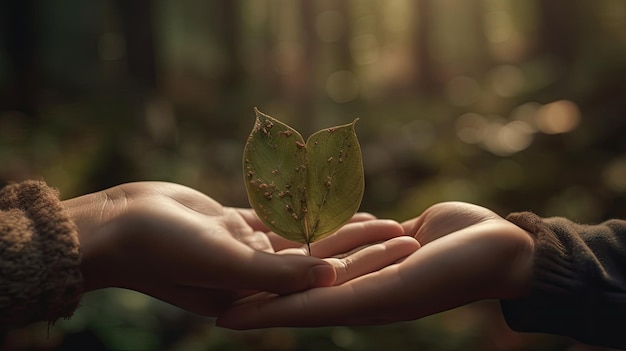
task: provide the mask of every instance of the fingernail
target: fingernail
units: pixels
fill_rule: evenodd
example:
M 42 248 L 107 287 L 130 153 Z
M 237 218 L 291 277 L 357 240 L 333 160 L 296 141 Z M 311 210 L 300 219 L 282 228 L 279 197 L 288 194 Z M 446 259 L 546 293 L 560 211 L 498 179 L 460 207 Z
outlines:
M 310 287 L 316 287 L 331 286 L 334 282 L 336 278 L 336 274 L 334 268 L 329 265 L 318 265 L 309 269 L 308 273 L 309 283 Z

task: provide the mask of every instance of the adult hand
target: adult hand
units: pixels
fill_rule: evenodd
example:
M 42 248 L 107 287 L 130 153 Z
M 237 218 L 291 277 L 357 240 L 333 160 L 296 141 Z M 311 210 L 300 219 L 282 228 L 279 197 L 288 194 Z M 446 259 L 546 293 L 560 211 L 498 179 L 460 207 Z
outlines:
M 529 234 L 486 208 L 466 203 L 452 202 L 433 205 L 421 215 L 403 223 L 404 231 L 418 240 L 422 247 L 400 263 L 388 266 L 378 271 L 356 278 L 341 285 L 308 290 L 300 293 L 235 304 L 217 319 L 218 325 L 236 329 L 282 326 L 304 326 L 380 324 L 415 319 L 457 307 L 480 299 L 497 298 L 514 298 L 523 294 L 529 286 L 532 264 L 533 241 Z
M 154 182 L 141 182 L 121 185 L 99 192 L 64 201 L 64 205 L 77 225 L 83 258 L 81 267 L 86 291 L 107 287 L 121 287 L 139 291 L 199 314 L 214 316 L 234 300 L 258 291 L 266 291 L 282 294 L 295 292 L 314 287 L 327 286 L 353 278 L 356 273 L 366 274 L 409 254 L 403 239 L 384 241 L 404 234 L 400 224 L 386 220 L 372 220 L 371 216 L 359 215 L 355 220 L 365 220 L 345 226 L 330 239 L 312 245 L 314 254 L 323 257 L 337 255 L 362 245 L 383 241 L 344 258 L 325 261 L 319 258 L 306 256 L 301 249 L 291 248 L 277 255 L 270 239 L 273 235 L 260 225 L 260 221 L 248 210 L 225 207 L 200 192 L 177 184 Z M 352 263 L 359 263 L 359 269 L 344 269 Z M 362 263 L 372 257 L 377 258 L 376 263 Z M 386 250 L 390 257 L 383 257 Z

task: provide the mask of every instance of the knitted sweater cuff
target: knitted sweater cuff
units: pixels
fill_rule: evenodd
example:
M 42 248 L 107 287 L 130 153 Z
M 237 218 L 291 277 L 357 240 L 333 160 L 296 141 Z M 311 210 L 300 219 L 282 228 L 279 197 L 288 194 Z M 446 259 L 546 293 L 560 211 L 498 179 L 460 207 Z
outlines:
M 43 320 L 52 322 L 60 318 L 70 317 L 78 305 L 82 292 L 82 277 L 80 269 L 80 255 L 77 229 L 60 202 L 58 191 L 49 187 L 43 181 L 27 181 L 8 185 L 0 190 L 0 328 L 5 329 Z
M 622 324 L 612 322 L 623 319 L 623 299 L 616 297 L 621 283 L 610 276 L 621 278 L 621 274 L 610 275 L 613 271 L 612 266 L 618 267 L 622 264 L 613 265 L 606 254 L 601 262 L 596 254 L 605 253 L 602 249 L 611 247 L 611 240 L 606 239 L 606 244 L 595 234 L 599 232 L 611 233 L 606 225 L 582 226 L 560 217 L 544 219 L 530 212 L 508 214 L 507 219 L 532 234 L 535 240 L 534 268 L 531 289 L 528 295 L 518 299 L 501 301 L 502 310 L 508 325 L 514 330 L 525 332 L 539 332 L 570 336 L 580 341 L 600 345 L 626 347 L 626 338 L 620 337 Z M 603 289 L 609 293 L 602 293 Z

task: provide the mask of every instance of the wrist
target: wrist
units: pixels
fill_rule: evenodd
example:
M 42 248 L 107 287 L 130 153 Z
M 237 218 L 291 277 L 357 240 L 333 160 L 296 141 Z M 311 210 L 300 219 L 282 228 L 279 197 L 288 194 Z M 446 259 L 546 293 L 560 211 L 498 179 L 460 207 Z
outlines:
M 84 282 L 83 284 L 85 292 L 108 287 L 116 286 L 114 273 L 115 269 L 111 268 L 112 258 L 112 249 L 115 233 L 119 232 L 119 226 L 118 221 L 113 220 L 107 210 L 110 206 L 111 199 L 101 192 L 62 201 L 62 205 L 66 210 L 71 220 L 76 224 L 81 253 L 82 257 L 80 267 Z
M 506 299 L 513 299 L 520 298 L 528 294 L 531 288 L 534 266 L 535 243 L 532 234 L 521 228 L 515 225 L 515 230 L 511 232 L 511 237 L 514 244 L 514 249 L 511 253 L 510 268 L 506 278 L 507 283 L 503 292 L 501 298 Z

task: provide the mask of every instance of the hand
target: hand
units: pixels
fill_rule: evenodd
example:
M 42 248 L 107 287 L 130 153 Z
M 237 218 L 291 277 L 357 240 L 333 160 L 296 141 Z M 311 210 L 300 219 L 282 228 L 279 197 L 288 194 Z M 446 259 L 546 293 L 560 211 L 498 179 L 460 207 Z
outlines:
M 121 287 L 139 291 L 199 314 L 214 316 L 234 300 L 260 290 L 283 294 L 321 286 L 327 286 L 352 278 L 357 270 L 344 268 L 352 262 L 361 262 L 371 257 L 380 257 L 385 249 L 389 252 L 389 258 L 384 258 L 388 264 L 410 253 L 398 242 L 406 239 L 398 239 L 374 245 L 344 258 L 326 261 L 319 258 L 305 256 L 302 249 L 291 248 L 276 255 L 272 242 L 286 246 L 264 228 L 251 210 L 228 208 L 192 189 L 176 184 L 153 182 L 140 182 L 120 185 L 103 191 L 64 201 L 64 205 L 77 225 L 83 258 L 81 267 L 86 291 L 108 287 Z M 397 237 L 403 234 L 402 227 L 394 221 L 372 220 L 372 216 L 361 214 L 354 218 L 360 222 L 347 225 L 328 240 L 313 244 L 313 253 L 321 257 L 336 255 L 360 246 Z M 379 264 L 359 264 L 361 275 L 380 268 Z
M 219 317 L 217 323 L 222 326 L 237 329 L 283 326 L 309 326 L 381 324 L 415 319 L 457 307 L 480 299 L 499 298 L 514 298 L 523 294 L 529 286 L 532 264 L 533 241 L 528 233 L 488 209 L 465 203 L 452 202 L 434 205 L 418 217 L 403 223 L 404 231 L 418 240 L 422 247 L 400 263 L 388 266 L 378 271 L 356 278 L 341 285 L 314 289 L 295 294 L 236 304 Z

